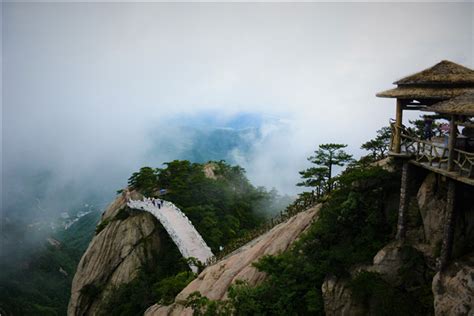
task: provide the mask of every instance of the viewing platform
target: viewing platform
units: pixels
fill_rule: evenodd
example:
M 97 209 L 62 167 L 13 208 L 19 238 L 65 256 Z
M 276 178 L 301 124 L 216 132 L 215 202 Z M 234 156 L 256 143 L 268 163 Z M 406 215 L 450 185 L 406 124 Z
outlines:
M 413 179 L 413 173 L 408 165 L 413 165 L 426 169 L 447 179 L 446 208 L 440 257 L 438 259 L 438 267 L 442 272 L 452 255 L 456 221 L 458 211 L 455 203 L 457 190 L 462 190 L 461 183 L 474 187 L 474 70 L 452 62 L 444 60 L 429 68 L 394 82 L 398 87 L 378 93 L 378 97 L 396 99 L 396 118 L 390 123 L 392 131 L 389 151 L 389 155 L 402 162 L 400 196 L 396 238 L 401 241 L 405 241 L 407 228 L 407 215 L 410 196 L 414 193 L 409 189 Z M 422 120 L 408 122 L 413 126 L 407 127 L 403 124 L 403 114 L 405 110 L 432 112 L 422 116 Z
M 408 162 L 463 183 L 474 186 L 474 71 L 465 67 L 449 61 L 441 61 L 441 62 L 425 70 L 394 82 L 398 87 L 376 94 L 380 97 L 396 99 L 396 119 L 391 123 L 392 135 L 389 151 L 389 155 L 396 158 L 408 159 Z M 403 111 L 418 111 L 431 112 L 424 116 L 423 126 L 405 127 L 402 122 Z M 446 128 L 436 135 L 432 132 L 436 128 L 435 120 L 443 120 L 448 123 L 443 124 Z M 462 127 L 462 133 L 458 129 Z

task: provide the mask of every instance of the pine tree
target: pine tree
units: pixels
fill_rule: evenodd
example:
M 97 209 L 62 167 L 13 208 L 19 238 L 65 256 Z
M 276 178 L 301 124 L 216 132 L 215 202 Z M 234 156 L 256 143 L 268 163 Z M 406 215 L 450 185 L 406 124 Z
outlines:
M 347 153 L 342 149 L 348 146 L 344 144 L 338 144 L 331 143 L 319 145 L 319 150 L 315 151 L 315 155 L 308 158 L 309 161 L 319 166 L 320 167 L 315 169 L 326 168 L 327 190 L 331 192 L 332 186 L 332 174 L 333 166 L 343 166 L 352 160 L 352 155 Z M 305 171 L 311 172 L 311 168 Z
M 327 181 L 328 169 L 327 167 L 312 167 L 305 170 L 299 172 L 303 181 L 297 184 L 297 186 L 311 187 L 315 188 L 315 194 L 318 198 L 324 193 L 324 189 L 327 185 Z
M 385 158 L 390 144 L 391 135 L 391 131 L 389 127 L 384 127 L 377 131 L 377 136 L 373 139 L 368 141 L 361 146 L 361 148 L 371 152 L 373 160 L 379 160 Z

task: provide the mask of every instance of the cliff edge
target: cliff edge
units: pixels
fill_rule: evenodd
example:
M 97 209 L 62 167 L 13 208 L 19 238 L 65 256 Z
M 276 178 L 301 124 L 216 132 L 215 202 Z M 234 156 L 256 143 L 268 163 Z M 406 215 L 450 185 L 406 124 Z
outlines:
M 140 269 L 146 265 L 153 264 L 160 248 L 160 239 L 158 231 L 159 223 L 151 214 L 144 212 L 135 212 L 129 209 L 123 196 L 119 196 L 105 211 L 97 228 L 97 232 L 80 261 L 72 283 L 71 296 L 68 308 L 68 315 L 95 315 L 100 314 L 101 306 L 113 290 L 122 284 L 128 283 L 136 277 Z M 132 191 L 132 197 L 137 199 L 141 198 L 140 194 Z

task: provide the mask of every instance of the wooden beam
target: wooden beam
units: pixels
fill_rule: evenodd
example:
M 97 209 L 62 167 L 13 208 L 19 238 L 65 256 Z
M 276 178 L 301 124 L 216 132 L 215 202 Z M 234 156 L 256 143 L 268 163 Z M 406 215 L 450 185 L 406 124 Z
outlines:
M 408 110 L 420 110 L 425 109 L 428 107 L 422 106 L 415 106 L 409 105 L 407 106 L 403 109 Z
M 404 241 L 406 234 L 406 216 L 408 205 L 408 196 L 409 174 L 409 166 L 408 161 L 404 160 L 402 168 L 401 182 L 400 195 L 400 199 L 398 216 L 397 229 L 396 239 Z
M 448 144 L 448 165 L 447 170 L 448 172 L 453 170 L 454 164 L 454 149 L 455 143 L 457 136 L 457 127 L 455 117 L 453 114 L 451 117 Z
M 470 122 L 456 121 L 456 125 L 461 126 L 472 128 L 474 128 L 474 123 Z
M 455 171 L 448 172 L 446 169 L 442 169 L 434 166 L 431 166 L 427 163 L 419 162 L 413 159 L 409 160 L 410 164 L 418 166 L 439 174 L 443 176 L 447 177 L 456 181 L 464 183 L 471 186 L 474 186 L 474 179 L 459 175 L 459 173 Z
M 402 103 L 402 100 L 398 99 L 397 98 L 396 113 L 395 129 L 394 140 L 394 146 L 393 151 L 396 153 L 400 153 L 401 149 L 401 133 L 403 114 L 403 109 L 404 107 Z
M 456 212 L 455 203 L 456 185 L 454 180 L 448 180 L 447 202 L 447 206 L 445 222 L 442 245 L 441 254 L 439 264 L 439 268 L 442 272 L 446 266 L 451 258 L 453 245 L 454 233 L 456 222 Z

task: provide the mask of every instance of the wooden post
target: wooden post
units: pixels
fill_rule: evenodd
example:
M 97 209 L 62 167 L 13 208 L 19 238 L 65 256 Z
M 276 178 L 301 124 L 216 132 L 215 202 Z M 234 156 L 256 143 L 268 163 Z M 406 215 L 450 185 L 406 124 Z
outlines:
M 452 171 L 454 166 L 454 149 L 457 135 L 457 127 L 454 114 L 451 117 L 448 144 L 448 164 L 447 169 L 448 171 Z
M 401 133 L 403 114 L 403 110 L 402 101 L 399 99 L 397 99 L 396 108 L 396 112 L 395 131 L 393 149 L 395 153 L 400 153 L 401 151 Z
M 406 216 L 408 205 L 408 197 L 409 169 L 408 160 L 403 162 L 401 179 L 400 200 L 398 216 L 397 229 L 396 240 L 404 240 L 406 235 Z
M 447 206 L 445 223 L 443 237 L 439 268 L 441 272 L 446 266 L 451 257 L 452 253 L 454 234 L 456 219 L 455 198 L 456 184 L 454 180 L 449 179 L 448 181 L 447 202 Z

